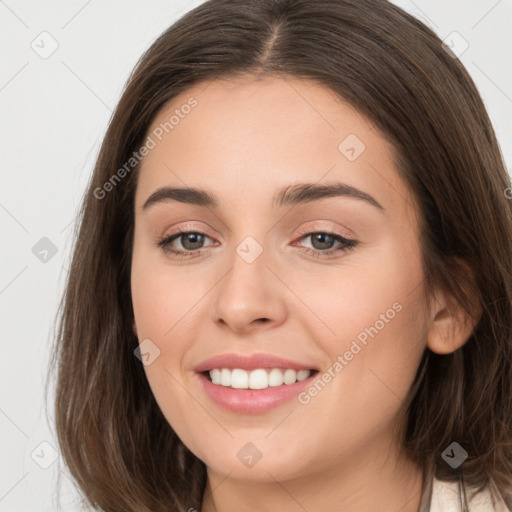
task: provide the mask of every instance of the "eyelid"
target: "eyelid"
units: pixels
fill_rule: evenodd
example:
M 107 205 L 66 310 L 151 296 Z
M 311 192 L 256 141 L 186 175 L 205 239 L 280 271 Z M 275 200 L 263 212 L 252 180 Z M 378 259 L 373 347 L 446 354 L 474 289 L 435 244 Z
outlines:
M 214 236 L 211 229 L 203 224 L 199 225 L 195 224 L 191 222 L 187 222 L 183 224 L 181 223 L 174 224 L 170 226 L 163 231 L 162 237 L 168 238 L 177 234 L 185 232 L 197 232 L 206 235 L 211 238 L 217 238 L 217 235 Z
M 336 225 L 336 227 L 326 227 L 325 223 L 320 225 L 317 224 L 299 229 L 297 230 L 299 233 L 304 235 L 313 233 L 322 232 L 340 236 L 344 238 L 351 239 L 355 239 L 356 235 L 349 229 L 345 227 L 335 223 L 330 223 Z
M 346 228 L 341 231 L 342 226 L 337 224 L 338 228 L 327 228 L 324 220 L 322 225 L 318 225 L 321 221 L 316 221 L 319 223 L 305 227 L 295 228 L 299 234 L 304 235 L 321 232 L 324 233 L 340 236 L 344 238 L 351 239 L 355 238 L 354 232 Z M 189 222 L 173 230 L 171 225 L 159 238 L 162 239 L 170 238 L 182 233 L 195 232 L 205 235 L 211 239 L 215 239 L 218 237 L 211 235 L 210 230 L 198 226 Z M 330 224 L 334 224 L 332 220 Z

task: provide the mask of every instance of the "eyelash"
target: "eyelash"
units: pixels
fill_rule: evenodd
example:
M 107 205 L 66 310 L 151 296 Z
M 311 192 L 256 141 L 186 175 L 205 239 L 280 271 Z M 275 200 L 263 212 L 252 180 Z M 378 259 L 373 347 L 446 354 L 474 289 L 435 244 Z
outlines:
M 333 238 L 335 242 L 341 243 L 343 245 L 336 249 L 332 248 L 324 251 L 308 248 L 303 248 L 303 253 L 321 258 L 326 256 L 348 252 L 353 249 L 358 245 L 357 241 L 352 239 L 348 239 L 336 233 L 328 231 L 321 231 L 307 230 L 301 232 L 302 236 L 299 240 L 315 234 L 324 234 Z M 170 247 L 172 242 L 183 235 L 190 234 L 198 234 L 210 238 L 206 234 L 199 231 L 192 231 L 181 230 L 169 236 L 162 237 L 157 241 L 157 245 L 166 253 L 169 253 L 178 258 L 193 257 L 199 256 L 203 251 L 202 249 L 191 251 L 176 250 Z

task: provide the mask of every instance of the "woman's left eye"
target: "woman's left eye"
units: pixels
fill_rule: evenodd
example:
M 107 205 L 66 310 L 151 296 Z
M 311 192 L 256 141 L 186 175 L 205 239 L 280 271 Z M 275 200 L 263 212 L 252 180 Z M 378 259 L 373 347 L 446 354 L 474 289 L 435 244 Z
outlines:
M 335 253 L 339 253 L 346 252 L 356 247 L 358 243 L 356 240 L 346 238 L 335 233 L 325 232 L 312 232 L 304 234 L 300 239 L 310 238 L 313 248 L 304 248 L 306 253 L 321 257 Z M 331 247 L 337 243 L 339 247 Z M 326 244 L 330 247 L 325 247 Z
M 204 233 L 193 231 L 181 231 L 176 234 L 164 237 L 158 240 L 157 244 L 164 252 L 173 254 L 178 257 L 193 257 L 201 254 L 205 239 L 212 239 Z M 310 238 L 313 247 L 304 247 L 304 253 L 320 257 L 334 253 L 340 253 L 348 251 L 356 247 L 358 243 L 356 240 L 348 239 L 335 233 L 325 232 L 320 231 L 307 233 L 302 235 L 299 240 Z M 175 241 L 179 241 L 183 248 L 177 248 L 173 245 Z M 339 243 L 337 248 L 332 246 Z

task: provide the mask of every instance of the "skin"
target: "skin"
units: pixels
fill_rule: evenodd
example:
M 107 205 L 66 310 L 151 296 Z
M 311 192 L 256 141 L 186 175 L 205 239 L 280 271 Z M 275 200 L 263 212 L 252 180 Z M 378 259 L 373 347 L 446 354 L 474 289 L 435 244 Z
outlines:
M 418 511 L 423 474 L 422 468 L 398 453 L 397 429 L 405 411 L 403 401 L 411 385 L 425 347 L 439 353 L 449 353 L 465 343 L 472 329 L 450 298 L 436 293 L 434 309 L 426 308 L 415 201 L 394 167 L 393 147 L 369 121 L 325 87 L 300 79 L 272 77 L 261 80 L 240 78 L 199 84 L 176 97 L 159 112 L 148 134 L 193 95 L 199 104 L 143 158 L 135 198 L 135 226 L 131 281 L 136 334 L 141 341 L 149 338 L 160 350 L 160 356 L 144 368 L 152 390 L 165 418 L 190 450 L 207 465 L 208 481 L 202 511 L 251 511 L 257 502 L 259 511 Z M 364 329 L 372 326 L 396 301 L 403 307 L 307 405 L 294 400 L 260 415 L 240 414 L 221 409 L 203 392 L 193 368 L 204 359 L 230 351 L 246 355 L 263 352 L 305 363 L 326 371 Z M 273 207 L 271 199 L 278 188 L 298 182 L 329 183 L 340 181 L 358 188 L 374 197 L 384 207 L 384 211 L 353 197 L 326 198 L 295 206 Z M 209 190 L 221 199 L 218 210 L 172 201 L 161 202 L 143 210 L 141 205 L 161 186 L 194 186 Z M 176 233 L 179 227 L 206 234 L 200 256 L 177 258 L 157 247 L 158 238 Z M 315 233 L 332 232 L 359 242 L 352 250 L 319 257 L 304 252 L 305 247 L 328 251 L 299 230 L 313 227 Z M 250 265 L 236 253 L 236 247 L 249 235 L 264 248 L 260 256 Z M 350 134 L 355 134 L 367 148 L 352 162 L 337 147 Z M 261 459 L 250 468 L 241 463 L 236 453 L 249 441 L 262 453 Z M 190 250 L 186 239 L 176 239 L 173 248 Z

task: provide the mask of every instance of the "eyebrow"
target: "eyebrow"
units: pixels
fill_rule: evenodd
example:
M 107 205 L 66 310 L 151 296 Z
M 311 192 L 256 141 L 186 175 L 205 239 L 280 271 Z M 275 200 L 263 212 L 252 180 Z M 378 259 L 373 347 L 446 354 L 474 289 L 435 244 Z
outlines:
M 348 197 L 361 200 L 381 210 L 386 210 L 373 196 L 361 190 L 347 184 L 341 183 L 327 184 L 327 185 L 312 183 L 299 183 L 284 187 L 277 192 L 273 199 L 273 205 L 280 207 L 288 205 L 296 205 L 326 198 L 337 197 Z M 152 205 L 164 202 L 173 201 L 215 209 L 219 206 L 220 202 L 219 198 L 207 190 L 192 187 L 180 188 L 169 187 L 165 186 L 158 189 L 150 195 L 142 206 L 142 210 L 146 210 Z

